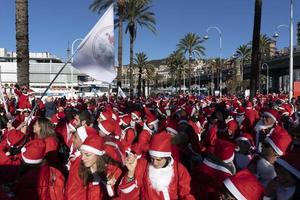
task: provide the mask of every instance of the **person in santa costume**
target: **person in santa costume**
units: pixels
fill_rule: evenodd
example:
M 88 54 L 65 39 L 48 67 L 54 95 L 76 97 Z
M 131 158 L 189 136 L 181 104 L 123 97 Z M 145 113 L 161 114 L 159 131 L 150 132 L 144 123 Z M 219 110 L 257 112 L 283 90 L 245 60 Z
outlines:
M 248 101 L 245 106 L 246 106 L 245 111 L 245 118 L 248 119 L 250 124 L 249 124 L 252 129 L 254 127 L 256 123 L 259 119 L 260 118 L 259 115 L 258 110 L 257 112 L 254 108 L 253 110 L 253 106 L 252 102 Z
M 123 148 L 126 149 L 130 147 L 133 143 L 136 137 L 136 134 L 134 130 L 131 126 L 131 117 L 128 115 L 124 115 L 124 116 L 120 118 L 120 124 L 121 132 L 120 141 Z
M 138 143 L 139 147 L 141 150 L 143 154 L 143 156 L 145 156 L 149 149 L 149 146 L 152 135 L 156 133 L 157 129 L 158 122 L 159 122 L 157 118 L 152 114 L 149 113 L 147 116 L 146 122 L 144 124 L 142 132 L 139 134 L 138 139 Z
M 79 167 L 77 171 L 70 172 L 69 178 L 73 179 L 71 184 L 73 188 L 68 188 L 67 184 L 66 199 L 73 200 L 100 200 L 110 199 L 116 195 L 114 187 L 116 182 L 121 174 L 119 168 L 116 164 L 116 162 L 107 155 L 104 149 L 104 143 L 103 138 L 98 135 L 93 136 L 89 136 L 80 147 L 81 156 L 80 159 L 81 159 Z M 71 177 L 75 176 L 79 176 L 79 179 L 76 180 Z
M 275 177 L 276 177 L 276 172 L 274 168 L 274 164 L 278 157 L 284 155 L 286 152 L 292 141 L 292 140 L 289 134 L 285 131 L 280 131 L 282 132 L 274 132 L 269 136 L 267 136 L 262 144 L 262 153 L 257 157 L 252 160 L 248 167 L 259 179 L 263 186 L 266 187 L 271 180 Z
M 280 116 L 278 112 L 276 110 L 272 109 L 268 109 L 263 112 L 261 120 L 257 123 L 254 129 L 255 131 L 255 141 L 256 147 L 258 152 L 261 152 L 261 148 L 262 148 L 261 144 L 264 140 L 266 137 L 271 135 L 275 132 L 285 132 L 287 133 L 285 129 L 282 128 L 279 124 L 280 120 Z
M 18 85 L 15 85 L 14 89 L 14 93 L 18 96 L 19 100 L 18 98 L 18 108 L 21 109 L 29 108 L 31 109 L 32 107 L 29 99 L 28 90 L 27 86 L 23 86 L 22 85 L 21 90 Z
M 115 160 L 121 163 L 124 163 L 125 155 L 125 151 L 120 141 L 119 140 L 119 136 L 116 135 L 117 126 L 118 126 L 117 122 L 112 119 L 107 119 L 98 123 L 99 133 L 102 138 L 103 136 L 103 138 L 105 142 L 105 149 L 108 155 L 114 159 Z
M 59 167 L 60 162 L 58 158 L 59 143 L 53 126 L 49 119 L 47 118 L 37 118 L 33 126 L 33 131 L 35 135 L 35 139 L 36 138 L 42 139 L 45 143 L 46 147 L 45 152 L 45 158 L 51 166 L 54 166 Z
M 219 200 L 262 200 L 263 194 L 264 194 L 264 190 L 262 186 L 257 179 L 249 170 L 245 169 L 239 172 L 235 175 L 228 178 L 223 182 L 223 188 L 224 189 L 220 190 L 220 195 Z
M 171 136 L 165 132 L 160 132 L 162 133 L 155 134 L 152 139 L 150 144 L 149 153 L 150 157 L 148 161 L 142 158 L 138 159 L 136 155 L 130 153 L 128 156 L 125 163 L 128 171 L 121 181 L 118 191 L 120 199 L 127 199 L 136 200 L 140 199 L 147 200 L 158 199 L 165 200 L 182 199 L 191 200 L 195 198 L 190 193 L 190 175 L 184 166 L 178 162 L 173 160 L 171 153 Z
M 88 137 L 92 136 L 96 136 L 98 135 L 98 131 L 91 127 L 87 126 L 82 126 L 78 128 L 74 134 L 73 139 L 73 143 L 72 147 L 73 151 L 71 152 L 70 153 L 69 160 L 66 166 L 69 171 L 69 176 L 66 183 L 66 199 L 70 199 L 69 198 L 68 194 L 72 194 L 72 191 L 75 191 L 77 186 L 75 183 L 80 182 L 80 178 L 78 174 L 78 172 L 81 160 L 81 153 L 79 150 L 81 146 Z
M 9 130 L 5 139 L 1 142 L 0 147 L 0 176 L 1 178 L 0 183 L 3 184 L 13 182 L 16 177 L 18 171 L 21 164 L 21 148 L 25 145 L 26 141 L 26 138 L 24 133 L 20 131 L 15 129 L 10 129 L 12 130 Z
M 285 155 L 278 158 L 275 163 L 275 168 L 277 175 L 268 185 L 265 191 L 265 195 L 264 200 L 274 200 L 272 199 L 280 200 L 284 200 L 286 199 L 291 200 L 295 200 L 300 199 L 300 160 L 298 159 L 300 151 L 298 150 Z
M 235 146 L 231 143 L 227 141 L 218 139 L 216 142 L 216 147 L 214 150 L 213 154 L 208 154 L 201 164 L 198 165 L 194 170 L 192 174 L 193 179 L 192 184 L 193 193 L 197 199 L 212 200 L 218 200 L 218 192 L 220 189 L 223 181 L 227 178 L 235 174 L 236 170 L 233 162 L 235 153 L 234 152 L 234 148 Z
M 235 156 L 234 162 L 236 167 L 238 171 L 247 167 L 251 160 L 253 159 L 255 151 L 255 147 L 253 138 L 251 134 L 249 133 L 244 133 L 236 139 Z
M 35 139 L 27 143 L 21 150 L 21 154 L 23 162 L 16 182 L 15 199 L 22 200 L 47 200 L 51 199 L 50 197 L 49 184 L 50 176 L 49 178 L 50 172 L 50 167 L 44 159 L 45 149 L 46 151 L 46 145 L 43 140 L 39 139 Z

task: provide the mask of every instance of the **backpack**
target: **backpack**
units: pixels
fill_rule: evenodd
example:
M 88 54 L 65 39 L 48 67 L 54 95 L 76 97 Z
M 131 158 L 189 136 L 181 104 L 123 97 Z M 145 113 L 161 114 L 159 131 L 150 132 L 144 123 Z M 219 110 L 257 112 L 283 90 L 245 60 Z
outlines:
M 65 178 L 61 171 L 53 167 L 50 167 L 49 185 L 49 191 L 51 199 L 52 200 L 63 200 L 64 198 Z

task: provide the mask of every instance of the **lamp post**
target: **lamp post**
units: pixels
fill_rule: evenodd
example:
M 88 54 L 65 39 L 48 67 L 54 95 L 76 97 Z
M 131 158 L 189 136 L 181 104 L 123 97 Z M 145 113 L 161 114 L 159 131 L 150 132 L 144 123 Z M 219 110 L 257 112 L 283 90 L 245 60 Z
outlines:
M 263 63 L 261 67 L 263 70 L 264 66 L 266 66 L 267 74 L 266 86 L 267 92 L 267 96 L 269 93 L 269 65 L 267 63 Z
M 73 61 L 74 57 L 73 59 L 74 50 L 74 46 L 76 42 L 81 41 L 84 39 L 82 38 L 79 38 L 75 39 L 72 43 L 71 48 L 71 52 L 72 60 L 71 61 L 73 65 Z M 73 85 L 73 76 L 74 70 L 72 65 L 71 70 L 71 85 L 72 97 L 74 92 Z
M 211 26 L 213 27 L 208 27 L 206 31 L 206 36 L 205 34 L 204 38 L 206 41 L 209 37 L 208 36 L 208 32 L 212 29 L 214 29 L 218 31 L 219 35 L 219 49 L 220 53 L 219 51 L 220 65 L 220 81 L 219 86 L 220 84 L 219 88 L 220 86 L 220 97 L 222 97 L 222 67 L 221 69 L 222 61 L 222 31 L 216 26 Z
M 200 91 L 201 88 L 201 74 L 202 74 L 205 72 L 201 70 L 201 67 L 198 72 L 199 78 L 199 96 L 200 94 L 201 89 Z
M 293 28 L 293 0 L 290 0 L 290 27 L 287 27 L 289 26 L 283 24 L 278 26 L 277 25 L 276 31 L 273 37 L 276 38 L 279 36 L 278 29 L 282 27 L 289 28 L 290 36 L 290 55 L 289 72 L 289 101 L 290 103 L 293 96 L 293 31 L 294 33 Z

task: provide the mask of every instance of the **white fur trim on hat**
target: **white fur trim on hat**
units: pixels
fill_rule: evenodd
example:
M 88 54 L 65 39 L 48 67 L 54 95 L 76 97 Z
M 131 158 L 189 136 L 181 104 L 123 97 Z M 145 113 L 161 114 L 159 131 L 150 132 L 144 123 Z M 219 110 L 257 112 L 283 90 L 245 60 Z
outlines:
M 84 126 L 82 126 L 77 129 L 77 133 L 79 136 L 82 142 L 86 141 L 85 140 L 88 136 L 86 132 L 86 130 Z
M 171 152 L 165 152 L 157 151 L 149 150 L 149 154 L 152 156 L 159 157 L 171 157 Z
M 109 132 L 105 129 L 101 123 L 101 121 L 98 125 L 99 129 L 104 133 L 107 135 L 110 135 L 110 132 Z
M 101 156 L 105 154 L 105 151 L 101 151 L 93 147 L 86 145 L 82 144 L 84 145 L 81 145 L 80 150 L 85 150 L 95 154 Z
M 178 134 L 178 131 L 170 127 L 167 127 L 166 130 L 175 134 Z
M 283 153 L 276 145 L 268 136 L 265 140 L 267 142 L 271 145 L 274 150 L 279 156 L 283 155 Z
M 153 125 L 159 122 L 159 120 L 157 119 L 153 121 L 148 124 L 149 125 Z
M 21 155 L 24 162 L 28 164 L 38 164 L 42 162 L 43 160 L 43 158 L 34 160 L 26 158 L 26 157 L 22 154 L 26 152 L 26 148 L 24 146 L 21 150 Z
M 234 159 L 235 154 L 233 153 L 231 157 L 225 160 L 223 160 L 223 162 L 228 163 L 233 161 Z
M 270 117 L 276 122 L 277 122 L 277 120 L 275 116 L 269 112 L 264 112 L 264 114 Z
M 244 197 L 232 182 L 228 177 L 224 182 L 223 182 L 226 187 L 231 193 L 236 198 L 239 200 L 246 200 L 248 199 Z
M 141 118 L 134 113 L 132 113 L 130 114 L 134 116 L 134 118 L 140 119 Z
M 299 179 L 300 179 L 300 171 L 295 168 L 287 162 L 284 160 L 279 158 L 275 161 L 279 164 L 294 175 Z

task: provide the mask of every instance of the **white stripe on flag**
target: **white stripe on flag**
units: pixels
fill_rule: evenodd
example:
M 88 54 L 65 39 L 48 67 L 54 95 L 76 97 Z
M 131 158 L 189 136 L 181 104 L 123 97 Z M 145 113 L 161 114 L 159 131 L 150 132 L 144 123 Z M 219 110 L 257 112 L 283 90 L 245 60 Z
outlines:
M 79 45 L 77 53 L 74 57 L 73 66 L 82 72 L 88 75 L 97 80 L 103 81 L 109 83 L 113 81 L 116 76 L 116 72 L 114 66 L 114 24 L 113 5 L 111 5 L 84 39 Z

